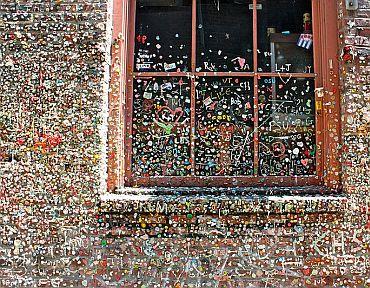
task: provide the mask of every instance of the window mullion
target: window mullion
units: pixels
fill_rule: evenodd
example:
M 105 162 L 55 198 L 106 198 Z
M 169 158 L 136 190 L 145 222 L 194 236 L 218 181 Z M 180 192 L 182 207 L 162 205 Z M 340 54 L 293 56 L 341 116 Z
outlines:
M 192 168 L 191 171 L 191 175 L 195 176 L 195 133 L 196 129 L 195 118 L 195 92 L 196 94 L 195 87 L 195 77 L 191 77 L 191 112 L 190 119 L 191 117 L 190 130 L 190 139 L 191 145 L 190 149 L 191 163 Z
M 196 8 L 196 0 L 192 0 L 192 38 L 191 61 L 191 113 L 190 118 L 191 116 L 190 131 L 190 139 L 191 145 L 190 149 L 191 161 L 191 167 L 192 165 L 191 173 L 194 177 L 195 173 L 195 133 L 196 129 L 195 112 L 195 83 L 196 61 L 196 25 L 197 21 Z
M 194 74 L 196 71 L 196 25 L 197 21 L 196 8 L 196 0 L 193 0 L 192 3 L 192 49 L 191 54 L 192 52 L 191 61 L 191 72 Z
M 258 166 L 259 162 L 258 147 L 259 138 L 258 131 L 258 51 L 257 53 L 258 47 L 258 37 L 257 28 L 258 30 L 257 21 L 257 0 L 253 0 L 253 60 L 254 82 L 254 109 L 254 128 L 253 132 L 254 132 L 253 138 L 254 148 L 254 176 L 258 176 Z

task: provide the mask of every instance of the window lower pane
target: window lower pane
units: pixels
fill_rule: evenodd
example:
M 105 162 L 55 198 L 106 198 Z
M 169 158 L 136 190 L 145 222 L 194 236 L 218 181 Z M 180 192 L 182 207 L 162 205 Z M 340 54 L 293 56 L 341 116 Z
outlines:
M 259 174 L 264 176 L 268 175 L 277 176 L 311 175 L 315 174 L 315 157 L 316 153 L 315 134 L 314 80 L 310 79 L 288 78 L 272 77 L 274 78 L 261 78 L 259 84 Z
M 148 79 L 136 79 L 134 89 L 133 112 L 133 146 L 132 167 L 133 175 L 138 177 L 159 176 L 185 176 L 191 174 L 190 153 L 190 81 L 188 78 L 174 77 L 156 77 Z
M 196 128 L 195 151 L 195 159 L 196 169 L 195 174 L 198 176 L 225 176 L 232 175 L 236 176 L 253 175 L 253 79 L 232 77 L 206 77 L 197 79 L 196 92 Z

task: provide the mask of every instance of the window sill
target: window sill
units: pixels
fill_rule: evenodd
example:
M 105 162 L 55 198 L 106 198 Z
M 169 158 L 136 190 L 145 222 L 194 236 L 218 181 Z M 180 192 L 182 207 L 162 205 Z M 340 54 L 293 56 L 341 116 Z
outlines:
M 139 236 L 137 235 L 162 236 L 177 234 L 183 236 L 189 234 L 208 236 L 212 235 L 211 231 L 217 231 L 223 235 L 233 227 L 232 232 L 237 227 L 267 226 L 271 224 L 291 227 L 303 224 L 341 221 L 348 202 L 346 195 L 335 193 L 331 193 L 322 187 L 310 186 L 306 187 L 238 188 L 234 189 L 224 188 L 120 188 L 116 194 L 106 194 L 101 196 L 100 208 L 102 217 L 110 228 L 115 228 L 111 231 L 111 235 Z M 238 235 L 242 235 L 239 230 Z

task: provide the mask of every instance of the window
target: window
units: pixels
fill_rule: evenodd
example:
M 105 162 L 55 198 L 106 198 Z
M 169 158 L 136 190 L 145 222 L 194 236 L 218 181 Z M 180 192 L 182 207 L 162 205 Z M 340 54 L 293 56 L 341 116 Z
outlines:
M 323 85 L 323 59 L 328 53 L 324 51 L 320 42 L 322 36 L 318 3 L 310 0 L 130 0 L 129 5 L 130 16 L 127 20 L 128 29 L 127 74 L 125 80 L 127 84 L 124 106 L 124 185 L 129 186 L 273 186 L 290 186 L 319 185 L 325 182 L 324 168 L 332 150 L 323 149 L 325 138 L 324 125 L 326 121 L 320 96 L 317 92 Z

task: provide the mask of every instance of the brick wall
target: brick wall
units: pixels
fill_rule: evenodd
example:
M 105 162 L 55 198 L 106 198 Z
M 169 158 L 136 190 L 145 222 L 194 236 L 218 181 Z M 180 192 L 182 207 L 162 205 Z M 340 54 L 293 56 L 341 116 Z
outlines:
M 13 1 L 5 0 L 0 2 L 0 104 L 0 209 L 1 213 L 0 274 L 0 287 L 38 286 L 53 287 L 57 285 L 80 286 L 83 278 L 78 269 L 91 264 L 79 264 L 78 255 L 91 262 L 93 257 L 84 256 L 81 247 L 85 247 L 87 255 L 94 255 L 94 247 L 100 247 L 100 238 L 96 232 L 95 205 L 98 199 L 102 151 L 102 132 L 104 96 L 104 63 L 106 47 L 107 1 Z
M 109 4 L 105 1 L 17 1 L 3 0 L 0 4 L 0 104 L 0 287 L 282 287 L 370 287 L 369 159 L 369 54 L 370 4 L 365 0 L 361 0 L 358 11 L 348 13 L 344 8 L 342 1 L 338 1 L 338 22 L 341 28 L 339 38 L 341 49 L 338 53 L 340 60 L 341 97 L 342 111 L 344 185 L 349 198 L 344 213 L 311 215 L 303 210 L 288 210 L 284 213 L 269 213 L 260 222 L 257 214 L 252 217 L 234 218 L 226 211 L 222 217 L 214 216 L 196 220 L 214 228 L 208 237 L 193 238 L 180 236 L 170 237 L 175 223 L 185 231 L 195 221 L 191 215 L 184 218 L 173 216 L 171 227 L 167 227 L 156 217 L 138 221 L 139 228 L 145 229 L 149 222 L 158 231 L 169 231 L 166 238 L 122 237 L 122 232 L 109 228 L 109 222 L 98 213 L 98 201 L 101 190 L 100 171 L 104 169 L 106 121 L 105 117 L 107 72 L 105 59 L 109 41 Z M 219 231 L 230 232 L 229 221 L 234 221 L 233 229 L 244 231 L 240 237 L 219 237 Z M 119 74 L 118 64 L 113 60 L 112 78 Z M 349 53 L 340 56 L 346 46 Z M 112 89 L 118 89 L 113 80 Z M 132 232 L 133 228 L 125 227 Z

